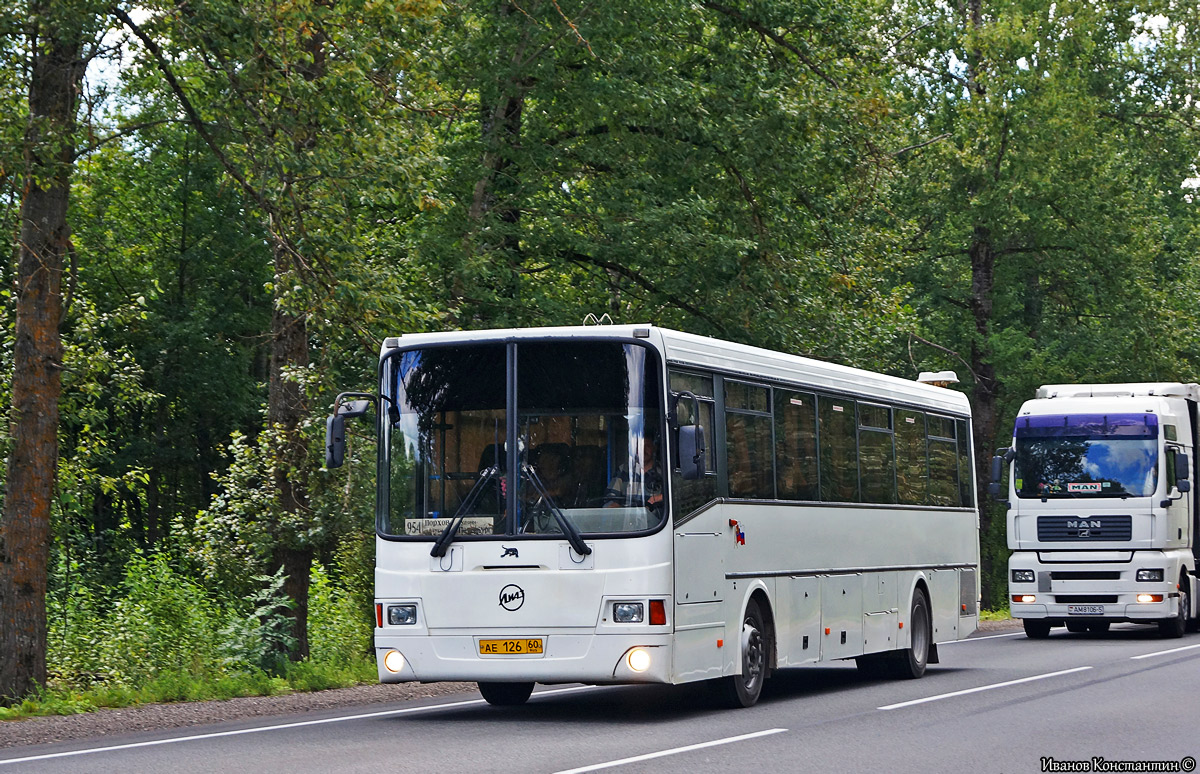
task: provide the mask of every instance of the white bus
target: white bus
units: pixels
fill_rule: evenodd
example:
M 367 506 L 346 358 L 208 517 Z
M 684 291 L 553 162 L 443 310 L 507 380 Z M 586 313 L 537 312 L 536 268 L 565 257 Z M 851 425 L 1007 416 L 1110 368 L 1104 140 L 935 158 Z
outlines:
M 340 395 L 328 424 L 327 464 L 342 463 L 345 419 L 380 406 L 375 641 L 380 681 L 477 681 L 486 700 L 497 705 L 524 703 L 536 683 L 683 683 L 708 679 L 730 706 L 752 706 L 773 669 L 852 658 L 868 671 L 918 678 L 937 657 L 936 643 L 967 637 L 978 623 L 978 517 L 974 506 L 969 407 L 964 395 L 949 389 L 646 325 L 498 330 L 408 335 L 383 342 L 378 395 Z
M 999 496 L 1002 469 L 1011 462 L 1008 491 L 1009 584 L 1012 616 L 1022 620 L 1029 638 L 1046 638 L 1057 625 L 1071 632 L 1105 632 L 1113 622 L 1156 623 L 1164 637 L 1178 637 L 1195 628 L 1197 527 L 1200 522 L 1200 504 L 1190 491 L 1195 475 L 1195 448 L 1200 385 L 1180 383 L 1044 385 L 1021 408 L 1015 422 L 1012 446 L 993 459 L 992 491 Z

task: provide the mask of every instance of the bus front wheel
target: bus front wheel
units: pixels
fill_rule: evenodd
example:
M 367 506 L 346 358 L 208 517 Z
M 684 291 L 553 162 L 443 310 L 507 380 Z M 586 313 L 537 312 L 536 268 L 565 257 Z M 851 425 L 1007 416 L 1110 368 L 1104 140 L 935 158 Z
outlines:
M 751 707 L 759 700 L 768 671 L 768 658 L 771 651 L 771 635 L 757 601 L 751 598 L 746 608 L 740 637 L 741 673 L 722 678 L 716 682 L 719 697 L 723 704 L 735 708 Z
M 514 706 L 524 704 L 530 696 L 534 686 L 534 682 L 479 682 L 478 686 L 483 698 L 490 704 L 494 706 Z

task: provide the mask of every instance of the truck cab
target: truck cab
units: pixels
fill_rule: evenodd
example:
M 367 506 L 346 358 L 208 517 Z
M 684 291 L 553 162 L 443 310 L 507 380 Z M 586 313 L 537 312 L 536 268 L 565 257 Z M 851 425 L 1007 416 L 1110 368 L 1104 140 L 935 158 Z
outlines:
M 1113 622 L 1157 623 L 1163 636 L 1180 637 L 1195 621 L 1197 498 L 1191 490 L 1196 477 L 1194 448 L 1200 386 L 1173 382 L 1097 385 L 1045 385 L 1021 407 L 1016 418 L 1011 447 L 1000 450 L 993 464 L 993 492 L 1000 497 L 999 474 L 1008 467 L 1007 506 L 1010 605 L 1013 617 L 1022 620 L 1028 637 L 1045 638 L 1056 625 L 1073 632 L 1105 632 Z

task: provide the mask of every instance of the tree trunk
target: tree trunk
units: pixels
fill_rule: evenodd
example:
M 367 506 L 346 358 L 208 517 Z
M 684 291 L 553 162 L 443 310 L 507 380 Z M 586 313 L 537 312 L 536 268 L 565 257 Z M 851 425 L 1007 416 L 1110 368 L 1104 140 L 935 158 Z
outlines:
M 307 627 L 309 579 L 314 552 L 306 537 L 285 532 L 290 528 L 286 525 L 306 522 L 310 511 L 307 492 L 308 447 L 301 425 L 308 413 L 303 386 L 283 374 L 286 368 L 305 368 L 309 362 L 306 318 L 282 309 L 278 297 L 272 320 L 272 337 L 268 405 L 268 425 L 281 433 L 278 466 L 274 475 L 279 505 L 285 515 L 284 524 L 276 525 L 274 565 L 285 569 L 284 591 L 292 602 L 293 634 L 297 644 L 288 657 L 297 661 L 307 658 L 309 653 Z M 280 280 L 291 275 L 291 263 L 283 246 L 277 246 L 275 264 L 278 287 L 283 284 Z
M 46 619 L 45 602 L 50 536 L 50 515 L 56 477 L 62 349 L 59 327 L 62 315 L 62 268 L 70 237 L 66 218 L 74 149 L 75 116 L 80 85 L 85 66 L 82 56 L 83 35 L 80 14 L 67 14 L 47 3 L 34 3 L 30 11 L 34 40 L 30 41 L 31 77 L 29 96 L 30 121 L 25 140 L 25 172 L 16 291 L 16 315 L 11 422 L 12 448 L 7 467 L 3 515 L 0 524 L 0 700 L 17 698 L 46 681 Z

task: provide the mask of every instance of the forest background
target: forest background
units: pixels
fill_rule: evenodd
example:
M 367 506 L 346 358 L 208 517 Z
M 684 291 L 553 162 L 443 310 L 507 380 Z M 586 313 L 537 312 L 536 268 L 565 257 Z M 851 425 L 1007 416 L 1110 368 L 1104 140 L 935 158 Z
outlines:
M 0 226 L 14 247 L 0 268 L 0 404 L 11 409 L 0 440 L 6 465 L 0 531 L 0 693 L 5 703 L 58 708 L 318 687 L 371 679 L 372 468 L 365 438 L 346 469 L 322 469 L 323 419 L 339 389 L 369 389 L 381 338 L 415 331 L 580 323 L 589 312 L 626 323 L 649 322 L 905 376 L 924 370 L 956 369 L 974 410 L 986 607 L 1004 606 L 1004 513 L 983 496 L 987 464 L 1019 405 L 1042 382 L 1200 380 L 1198 150 L 1200 6 L 1189 0 L 297 0 L 16 0 L 0 6 Z

